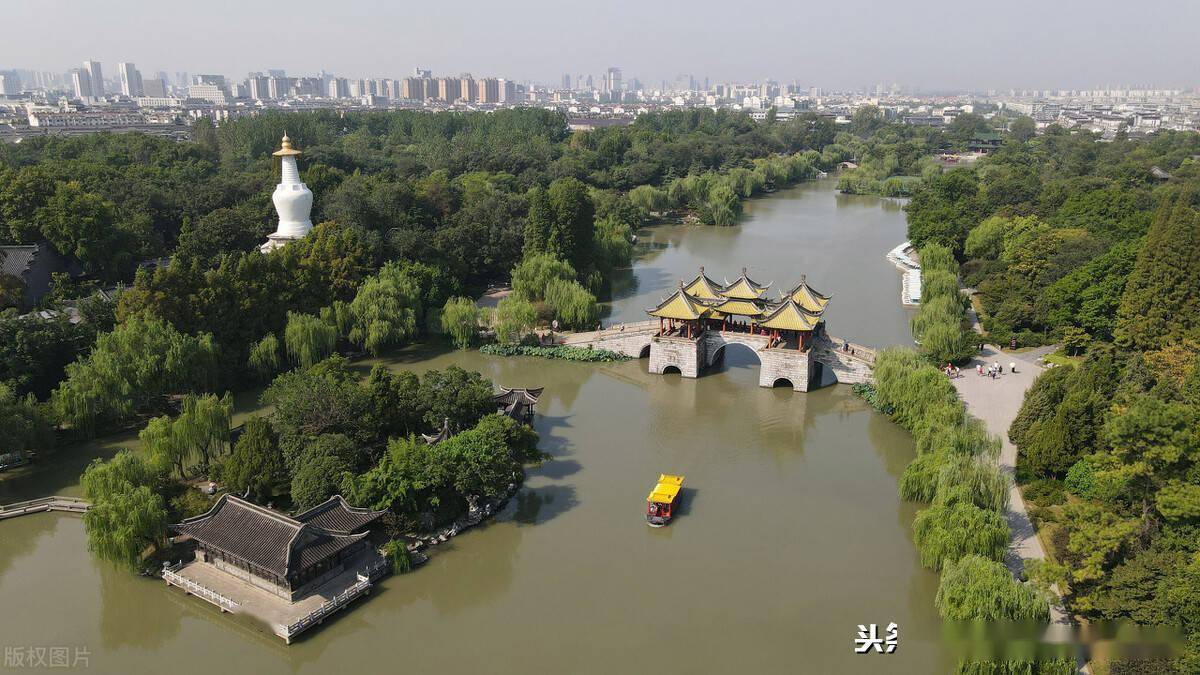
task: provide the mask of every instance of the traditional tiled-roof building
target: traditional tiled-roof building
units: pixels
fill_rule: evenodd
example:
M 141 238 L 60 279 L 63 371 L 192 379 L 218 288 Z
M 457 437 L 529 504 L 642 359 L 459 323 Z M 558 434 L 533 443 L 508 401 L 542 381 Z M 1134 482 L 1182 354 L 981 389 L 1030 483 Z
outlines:
M 317 506 L 293 517 L 226 493 L 207 513 L 187 519 L 171 528 L 194 541 L 197 559 L 289 601 L 293 601 L 345 570 L 345 564 L 369 546 L 367 527 L 384 513 L 349 506 L 342 497 L 336 496 Z
M 53 273 L 65 272 L 74 277 L 82 275 L 82 270 L 77 263 L 61 255 L 48 243 L 41 244 L 0 246 L 0 275 L 13 276 L 25 285 L 22 301 L 26 306 L 35 306 L 50 290 Z

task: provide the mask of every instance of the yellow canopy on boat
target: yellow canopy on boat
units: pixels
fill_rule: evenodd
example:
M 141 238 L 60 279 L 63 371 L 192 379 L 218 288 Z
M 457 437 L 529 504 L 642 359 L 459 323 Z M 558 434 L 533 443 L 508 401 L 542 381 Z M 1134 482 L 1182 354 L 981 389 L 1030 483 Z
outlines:
M 657 484 L 648 496 L 647 501 L 655 503 L 668 504 L 672 503 L 678 495 L 684 480 L 684 476 L 680 476 L 664 474 L 660 474 Z

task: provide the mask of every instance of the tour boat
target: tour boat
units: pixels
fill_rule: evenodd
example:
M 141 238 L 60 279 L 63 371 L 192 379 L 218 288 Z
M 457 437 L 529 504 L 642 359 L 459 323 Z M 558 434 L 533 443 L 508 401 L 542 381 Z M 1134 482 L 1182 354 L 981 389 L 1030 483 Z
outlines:
M 678 502 L 684 476 L 660 474 L 657 483 L 648 496 L 647 500 L 648 504 L 646 517 L 648 525 L 652 527 L 662 527 L 671 521 L 674 508 Z

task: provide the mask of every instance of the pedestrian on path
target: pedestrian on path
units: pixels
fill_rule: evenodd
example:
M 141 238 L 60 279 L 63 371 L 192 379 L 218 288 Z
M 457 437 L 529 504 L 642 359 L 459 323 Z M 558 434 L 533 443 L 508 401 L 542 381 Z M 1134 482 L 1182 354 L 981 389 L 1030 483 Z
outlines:
M 1016 366 L 1015 362 L 1010 362 L 1009 366 L 1010 368 L 1010 372 L 1014 374 L 1015 374 L 1016 370 Z
M 977 368 L 978 376 L 983 376 L 984 374 L 984 367 L 982 363 L 978 363 L 980 364 L 977 364 Z

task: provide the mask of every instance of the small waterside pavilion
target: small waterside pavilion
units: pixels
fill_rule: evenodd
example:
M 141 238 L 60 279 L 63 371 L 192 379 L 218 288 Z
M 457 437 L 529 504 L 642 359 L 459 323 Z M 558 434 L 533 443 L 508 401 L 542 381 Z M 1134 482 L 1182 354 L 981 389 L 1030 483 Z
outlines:
M 531 388 L 512 388 L 500 387 L 501 391 L 493 396 L 493 400 L 496 404 L 498 413 L 508 416 L 517 421 L 527 425 L 531 425 L 534 417 L 534 409 L 545 387 Z

